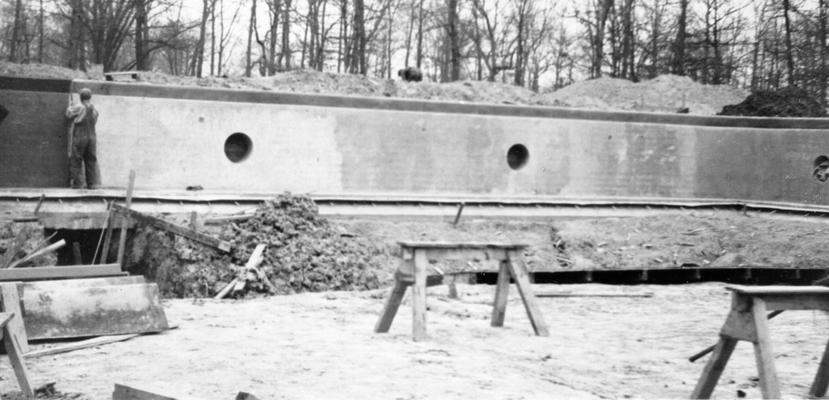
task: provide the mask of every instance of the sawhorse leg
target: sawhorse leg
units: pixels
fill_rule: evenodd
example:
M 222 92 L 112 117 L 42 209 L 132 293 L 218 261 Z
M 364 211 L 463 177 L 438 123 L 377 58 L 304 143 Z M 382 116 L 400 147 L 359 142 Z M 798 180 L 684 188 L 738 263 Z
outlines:
M 714 349 L 708 362 L 703 370 L 702 374 L 691 396 L 692 399 L 708 399 L 711 395 L 737 343 L 737 339 L 730 338 L 721 335 L 719 340 Z
M 508 298 L 511 272 L 509 268 L 508 261 L 504 260 L 500 264 L 496 287 L 496 291 L 492 314 L 491 321 L 491 326 L 496 327 L 502 327 L 504 323 L 506 307 Z
M 826 394 L 827 388 L 829 385 L 829 341 L 827 344 L 812 385 L 809 392 L 809 397 L 812 398 L 822 397 Z
M 413 312 L 413 340 L 416 341 L 424 340 L 426 337 L 426 296 L 427 266 L 428 262 L 426 254 L 424 250 L 414 250 L 414 279 L 412 300 Z
M 549 332 L 541 312 L 537 304 L 535 296 L 531 286 L 530 279 L 520 255 L 517 251 L 509 251 L 508 256 L 507 265 L 515 282 L 524 304 L 529 319 L 536 335 L 541 336 L 549 336 Z
M 396 279 L 394 287 L 375 326 L 375 333 L 386 333 L 388 332 L 401 303 L 407 289 L 407 287 L 412 283 Z
M 768 329 L 766 304 L 762 299 L 740 296 L 735 294 L 732 301 L 732 308 L 721 331 L 719 340 L 691 396 L 695 399 L 709 399 L 736 345 L 738 340 L 750 341 L 754 344 L 755 357 L 759 375 L 759 384 L 764 399 L 776 399 L 781 397 Z

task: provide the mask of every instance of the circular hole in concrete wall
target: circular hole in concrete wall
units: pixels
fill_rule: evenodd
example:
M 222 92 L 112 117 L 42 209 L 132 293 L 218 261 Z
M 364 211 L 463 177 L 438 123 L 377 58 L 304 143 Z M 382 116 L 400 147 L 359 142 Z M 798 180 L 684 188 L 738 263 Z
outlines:
M 813 165 L 813 170 L 812 174 L 818 181 L 822 182 L 826 182 L 829 178 L 829 158 L 825 155 L 820 155 L 814 160 Z
M 524 145 L 520 144 L 515 144 L 510 147 L 507 153 L 507 162 L 510 168 L 514 170 L 518 170 L 525 166 L 528 161 L 529 157 L 528 149 Z
M 224 146 L 224 151 L 227 158 L 231 161 L 235 163 L 243 161 L 250 155 L 253 145 L 249 136 L 241 132 L 237 132 L 230 135 L 226 140 Z

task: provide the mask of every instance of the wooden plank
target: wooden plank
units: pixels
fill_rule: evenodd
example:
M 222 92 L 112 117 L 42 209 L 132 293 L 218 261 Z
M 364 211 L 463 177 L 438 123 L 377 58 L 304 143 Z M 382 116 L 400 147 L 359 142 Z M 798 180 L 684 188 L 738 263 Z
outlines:
M 29 268 L 7 269 L 0 270 L 0 281 L 18 281 L 37 280 L 98 277 L 124 275 L 119 264 L 105 264 L 103 265 L 69 266 L 49 267 L 35 267 Z
M 196 398 L 190 396 L 174 395 L 165 395 L 152 391 L 143 389 L 139 389 L 116 383 L 113 390 L 112 400 L 196 400 Z
M 829 342 L 828 341 L 825 349 L 816 374 L 813 382 L 810 388 L 809 394 L 809 398 L 819 398 L 824 396 L 829 386 Z
M 24 325 L 30 340 L 45 339 L 54 339 L 151 332 L 158 332 L 169 329 L 162 305 L 161 307 L 157 284 L 128 284 L 126 285 L 51 288 L 41 288 L 25 286 L 23 291 Z
M 61 248 L 67 243 L 62 239 L 48 246 L 34 251 L 20 259 L 16 261 L 11 263 L 8 267 L 8 269 L 13 269 L 25 263 L 50 252 L 55 251 Z
M 133 276 L 119 276 L 94 278 L 74 279 L 50 280 L 30 281 L 22 283 L 21 291 L 32 290 L 55 290 L 67 288 L 96 287 L 119 285 L 138 284 L 146 283 L 146 279 L 141 275 Z
M 496 286 L 496 290 L 491 319 L 491 326 L 496 327 L 502 327 L 504 323 L 510 283 L 510 276 L 509 267 L 506 261 L 501 261 Z
M 231 243 L 192 230 L 188 228 L 174 224 L 159 218 L 128 209 L 114 203 L 113 210 L 120 214 L 157 228 L 165 230 L 175 234 L 203 244 L 220 250 L 224 252 L 229 252 L 231 248 Z
M 754 343 L 755 356 L 758 370 L 760 387 L 764 399 L 780 399 L 781 395 L 774 360 L 767 320 L 767 309 L 764 302 L 761 299 L 753 298 L 752 310 L 757 339 Z
M 426 339 L 426 287 L 427 274 L 426 269 L 428 261 L 424 250 L 415 250 L 414 257 L 414 280 L 412 301 L 413 313 L 413 340 L 418 341 Z
M 63 345 L 30 352 L 24 354 L 24 357 L 29 358 L 34 358 L 43 356 L 59 354 L 103 345 L 113 343 L 124 341 L 140 336 L 147 335 L 147 333 L 132 333 L 134 334 L 112 335 L 100 336 Z M 179 327 L 174 325 L 175 326 L 170 326 L 168 330 L 172 330 Z
M 434 249 L 478 249 L 497 248 L 509 250 L 529 247 L 529 244 L 519 243 L 482 242 L 461 242 L 439 241 L 434 242 L 416 241 L 398 241 L 398 244 L 402 246 L 411 248 Z
M 8 324 L 5 324 L 3 330 L 3 343 L 11 363 L 19 385 L 23 394 L 28 398 L 35 399 L 34 392 L 30 383 L 28 371 L 23 358 L 19 339 L 9 328 Z
M 754 296 L 783 294 L 787 295 L 804 294 L 818 294 L 829 295 L 829 287 L 823 286 L 784 286 L 780 285 L 774 286 L 755 286 L 729 285 L 725 289 L 740 293 L 748 294 Z
M 734 339 L 723 336 L 721 336 L 715 347 L 711 357 L 704 368 L 699 381 L 697 383 L 691 396 L 692 399 L 709 399 L 738 341 Z
M 18 338 L 20 349 L 24 353 L 29 351 L 28 344 L 28 338 L 23 324 L 21 301 L 19 294 L 19 285 L 16 283 L 0 283 L 0 297 L 3 299 L 0 302 L 0 308 L 2 312 L 9 313 L 13 315 L 12 319 L 6 325 L 9 331 Z
M 126 245 L 126 239 L 128 228 L 122 225 L 119 238 L 119 243 L 117 257 L 117 263 L 123 266 L 123 262 Z M 135 180 L 135 171 L 130 169 L 128 185 L 126 196 L 126 204 L 125 209 L 129 211 L 132 203 L 132 198 L 134 190 Z
M 519 293 L 521 295 L 526 311 L 536 335 L 541 336 L 549 336 L 549 332 L 546 323 L 538 306 L 536 300 L 529 277 L 521 257 L 518 251 L 512 250 L 510 253 L 510 259 L 508 264 Z
M 6 250 L 4 254 L 2 259 L 0 259 L 0 268 L 4 269 L 11 265 L 13 260 L 20 248 L 25 242 L 25 230 L 21 229 L 15 237 L 10 246 Z
M 614 298 L 650 298 L 654 296 L 654 292 L 632 293 L 595 293 L 587 292 L 583 293 L 565 292 L 536 292 L 535 297 L 591 297 Z
M 106 220 L 106 229 L 105 229 L 103 245 L 101 249 L 101 253 L 100 264 L 106 264 L 111 244 L 112 234 L 114 227 L 114 214 L 112 210 L 113 202 L 110 202 L 108 208 Z

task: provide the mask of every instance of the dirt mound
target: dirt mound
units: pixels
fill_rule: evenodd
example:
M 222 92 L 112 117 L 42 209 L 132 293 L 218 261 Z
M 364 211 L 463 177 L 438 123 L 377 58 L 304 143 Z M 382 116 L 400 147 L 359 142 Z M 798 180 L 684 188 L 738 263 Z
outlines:
M 150 227 L 138 228 L 129 245 L 130 251 L 128 270 L 134 274 L 142 274 L 158 284 L 163 297 L 202 297 L 213 296 L 236 277 L 245 275 L 240 266 L 245 264 L 258 244 L 265 244 L 264 261 L 259 267 L 274 287 L 277 294 L 285 294 L 312 291 L 376 289 L 381 284 L 378 275 L 383 251 L 367 240 L 334 227 L 324 218 L 320 217 L 316 206 L 310 198 L 284 194 L 259 206 L 254 216 L 239 224 L 229 223 L 220 227 L 220 237 L 233 245 L 232 255 L 222 254 L 216 250 Z M 247 292 L 268 293 L 268 287 L 255 276 L 247 276 Z
M 653 79 L 637 83 L 617 78 L 601 78 L 575 83 L 559 90 L 538 96 L 538 103 L 545 105 L 563 106 L 607 110 L 625 110 L 655 112 L 676 112 L 683 108 L 688 108 L 690 114 L 715 115 L 724 105 L 732 104 L 746 97 L 746 91 L 726 85 L 707 85 L 696 83 L 689 77 L 673 75 L 662 75 Z
M 733 105 L 726 105 L 718 115 L 774 117 L 826 117 L 826 111 L 819 102 L 802 89 L 795 87 L 787 87 L 776 91 L 758 91 L 750 95 L 741 103 Z
M 381 268 L 375 259 L 382 251 L 368 241 L 337 229 L 320 216 L 316 205 L 310 198 L 285 194 L 260 206 L 252 218 L 239 225 L 230 224 L 222 236 L 234 244 L 233 258 L 246 261 L 259 243 L 267 245 L 261 269 L 270 280 L 280 294 L 309 291 L 374 289 L 380 287 L 377 273 Z
M 100 65 L 94 66 L 87 72 L 67 68 L 53 65 L 33 63 L 25 64 L 12 63 L 4 61 L 0 61 L 0 76 L 58 79 L 82 79 L 103 80 L 103 71 Z

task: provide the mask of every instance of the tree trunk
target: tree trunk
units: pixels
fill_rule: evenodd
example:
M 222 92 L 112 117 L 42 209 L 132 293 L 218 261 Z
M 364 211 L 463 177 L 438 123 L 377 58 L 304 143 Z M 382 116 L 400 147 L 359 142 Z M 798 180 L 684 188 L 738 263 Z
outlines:
M 253 69 L 252 58 L 252 54 L 253 34 L 255 29 L 256 21 L 256 6 L 257 0 L 252 0 L 251 10 L 250 14 L 248 34 L 247 39 L 245 71 L 244 76 L 247 77 L 251 77 L 252 67 Z
M 14 62 L 18 62 L 18 46 L 21 38 L 23 23 L 22 6 L 22 0 L 16 0 L 14 11 L 14 18 L 12 30 L 12 35 L 9 53 L 9 61 Z
M 596 31 L 593 40 L 590 75 L 591 78 L 597 78 L 602 76 L 602 66 L 604 58 L 604 48 L 603 50 L 606 23 L 609 13 L 613 5 L 613 0 L 601 0 L 601 3 L 596 11 Z
M 70 24 L 69 62 L 68 67 L 74 69 L 86 70 L 86 56 L 84 26 L 84 12 L 82 0 L 72 0 L 71 13 L 72 11 L 72 18 Z
M 136 70 L 143 71 L 148 69 L 147 50 L 146 51 L 147 39 L 147 7 L 146 0 L 135 0 L 135 30 L 134 37 Z
M 274 0 L 271 11 L 270 41 L 269 42 L 269 53 L 268 60 L 269 74 L 274 75 L 278 69 L 278 66 L 276 60 L 278 28 L 281 9 L 281 0 Z
M 687 12 L 689 0 L 680 0 L 680 12 L 677 24 L 677 34 L 672 46 L 673 50 L 672 64 L 671 69 L 672 73 L 679 75 L 685 75 L 685 56 L 686 46 Z
M 202 74 L 204 58 L 204 50 L 206 39 L 206 27 L 208 18 L 210 14 L 210 0 L 203 0 L 202 3 L 203 7 L 199 30 L 199 38 L 194 50 L 192 62 L 193 64 L 191 68 L 195 76 L 201 78 Z M 136 0 L 140 2 L 144 0 Z M 254 1 L 254 9 L 255 7 L 255 0 Z
M 819 33 L 818 37 L 819 43 L 819 69 L 818 73 L 819 83 L 819 95 L 822 106 L 827 107 L 827 66 L 827 37 L 827 24 L 826 20 L 827 16 L 827 7 L 826 0 L 819 0 Z
M 421 70 L 423 55 L 423 40 L 424 6 L 424 0 L 420 0 L 419 3 L 418 29 L 417 38 L 416 61 L 416 67 Z
M 45 24 L 44 15 L 44 0 L 39 0 L 39 21 L 38 26 L 39 30 L 38 35 L 38 63 L 43 63 L 44 61 L 43 57 L 44 51 L 44 22 Z
M 366 50 L 367 40 L 365 28 L 364 14 L 365 9 L 363 0 L 354 0 L 354 13 L 353 28 L 354 32 L 353 45 L 353 55 L 351 63 L 351 73 L 358 73 L 365 76 L 367 72 L 367 63 Z
M 785 30 L 786 58 L 788 73 L 788 86 L 795 86 L 795 73 L 793 57 L 793 52 L 791 34 L 791 26 L 789 13 L 790 7 L 790 0 L 782 0 L 782 5 L 784 13 Z
M 280 56 L 280 61 L 284 56 L 284 66 L 286 70 L 290 70 L 292 67 L 292 52 L 290 46 L 290 12 L 292 0 L 284 0 L 284 6 L 282 22 L 282 50 Z
M 447 0 L 447 5 L 448 13 L 446 29 L 448 44 L 449 81 L 458 81 L 460 78 L 461 57 L 460 50 L 460 40 L 458 26 L 458 0 Z

